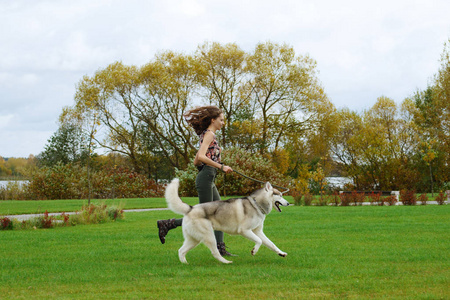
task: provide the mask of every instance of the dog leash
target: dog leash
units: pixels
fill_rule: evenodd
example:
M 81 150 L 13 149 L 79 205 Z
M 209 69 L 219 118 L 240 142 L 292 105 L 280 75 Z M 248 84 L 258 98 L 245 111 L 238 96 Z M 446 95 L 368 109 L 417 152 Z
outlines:
M 255 179 L 244 174 L 238 171 L 233 169 L 233 173 L 234 172 L 244 177 L 253 181 L 258 182 L 264 184 L 265 184 L 265 182 L 260 180 Z M 291 189 L 283 187 L 272 184 L 273 187 L 280 188 L 286 190 L 281 194 L 286 193 Z

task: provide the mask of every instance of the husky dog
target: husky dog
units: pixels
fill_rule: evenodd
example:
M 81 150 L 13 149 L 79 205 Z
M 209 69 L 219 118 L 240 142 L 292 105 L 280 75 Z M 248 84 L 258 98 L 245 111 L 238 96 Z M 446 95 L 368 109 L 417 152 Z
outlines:
M 166 188 L 165 196 L 169 209 L 176 213 L 184 215 L 182 227 L 185 242 L 178 252 L 180 261 L 187 264 L 186 253 L 202 242 L 210 249 L 213 256 L 222 263 L 233 263 L 223 258 L 218 251 L 214 234 L 214 230 L 222 231 L 233 235 L 241 235 L 256 243 L 251 252 L 252 256 L 256 254 L 262 244 L 263 244 L 284 258 L 287 254 L 279 249 L 273 242 L 269 240 L 263 232 L 263 225 L 266 215 L 270 213 L 273 206 L 281 213 L 280 206 L 288 206 L 289 202 L 284 199 L 279 191 L 275 189 L 267 182 L 263 188 L 254 192 L 248 197 L 235 199 L 231 199 L 224 201 L 216 201 L 199 204 L 191 206 L 183 202 L 178 195 L 179 179 L 174 179 Z

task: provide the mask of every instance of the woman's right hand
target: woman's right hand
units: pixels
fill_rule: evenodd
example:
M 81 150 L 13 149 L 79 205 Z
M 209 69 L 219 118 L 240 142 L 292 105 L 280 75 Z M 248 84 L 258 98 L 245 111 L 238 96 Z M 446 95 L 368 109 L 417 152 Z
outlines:
M 226 173 L 230 173 L 234 171 L 233 170 L 231 167 L 224 165 L 223 166 L 222 170 Z

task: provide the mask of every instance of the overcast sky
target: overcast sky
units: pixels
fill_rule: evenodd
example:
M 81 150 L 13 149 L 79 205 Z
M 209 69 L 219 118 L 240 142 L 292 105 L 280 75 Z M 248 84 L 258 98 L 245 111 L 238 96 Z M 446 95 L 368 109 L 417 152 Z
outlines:
M 450 0 L 403 1 L 389 0 L 366 1 L 310 0 L 276 1 L 254 0 L 223 1 L 205 0 L 122 0 L 53 0 L 0 0 L 0 157 L 26 157 L 42 152 L 48 139 L 58 129 L 57 120 L 64 106 L 72 105 L 76 85 L 83 75 L 93 75 L 95 71 L 117 61 L 140 66 L 151 60 L 159 51 L 172 50 L 189 54 L 206 41 L 224 43 L 235 42 L 245 51 L 251 52 L 257 43 L 267 41 L 290 44 L 298 55 L 308 54 L 317 61 L 320 79 L 328 96 L 337 108 L 347 107 L 359 111 L 370 108 L 379 96 L 386 96 L 400 103 L 418 89 L 424 89 L 439 68 L 439 58 L 450 35 Z

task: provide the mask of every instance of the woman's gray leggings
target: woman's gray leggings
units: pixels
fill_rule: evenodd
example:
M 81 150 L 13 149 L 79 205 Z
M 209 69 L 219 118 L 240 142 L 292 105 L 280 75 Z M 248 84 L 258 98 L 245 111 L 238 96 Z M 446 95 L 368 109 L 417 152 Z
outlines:
M 213 167 L 205 165 L 202 169 L 198 174 L 196 178 L 196 187 L 199 197 L 199 203 L 204 203 L 213 201 L 217 201 L 221 200 L 217 189 L 214 182 L 217 174 L 217 169 Z M 219 231 L 214 231 L 217 243 L 223 242 L 223 232 Z M 176 226 L 182 226 L 182 219 L 176 219 Z
M 204 203 L 213 201 L 217 201 L 221 200 L 217 189 L 214 182 L 217 174 L 217 169 L 213 167 L 205 165 L 202 169 L 198 174 L 196 178 L 196 187 L 199 197 L 199 203 Z M 219 231 L 214 231 L 217 243 L 223 242 L 223 232 Z

